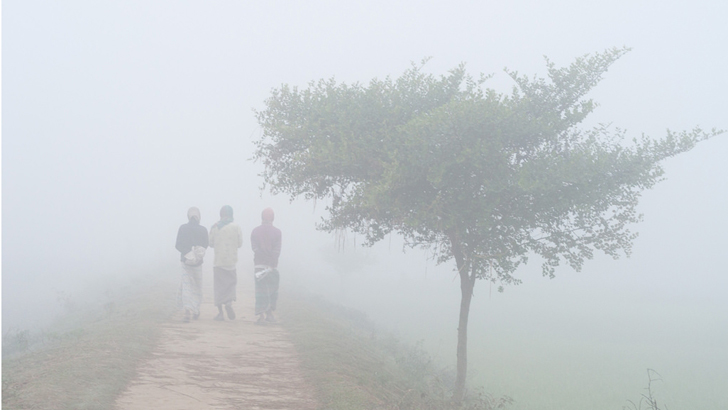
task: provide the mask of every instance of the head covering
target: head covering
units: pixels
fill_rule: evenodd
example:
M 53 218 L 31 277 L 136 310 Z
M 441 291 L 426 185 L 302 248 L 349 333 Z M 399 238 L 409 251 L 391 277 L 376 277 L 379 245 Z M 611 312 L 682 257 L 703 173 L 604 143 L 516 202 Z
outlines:
M 220 210 L 220 215 L 221 219 L 224 218 L 228 217 L 232 219 L 233 215 L 233 210 L 231 206 L 227 205 L 224 205 Z
M 187 212 L 187 214 L 188 220 L 192 220 L 194 217 L 198 222 L 201 220 L 200 211 L 197 207 L 190 207 Z
M 272 223 L 274 219 L 274 213 L 273 209 L 269 207 L 269 208 L 264 209 L 262 212 L 262 221 L 264 222 L 268 222 Z
M 225 204 L 220 210 L 220 221 L 216 225 L 218 229 L 222 229 L 226 225 L 233 222 L 233 210 L 231 206 Z

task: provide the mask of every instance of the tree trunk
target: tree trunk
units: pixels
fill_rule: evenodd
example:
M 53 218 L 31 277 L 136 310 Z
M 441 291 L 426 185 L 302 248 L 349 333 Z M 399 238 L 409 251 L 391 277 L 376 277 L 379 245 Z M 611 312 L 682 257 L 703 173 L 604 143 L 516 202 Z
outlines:
M 469 263 L 466 261 L 457 237 L 451 236 L 452 249 L 456 262 L 460 278 L 461 288 L 461 298 L 458 329 L 457 358 L 456 379 L 453 397 L 454 402 L 459 403 L 463 401 L 465 394 L 465 387 L 467 372 L 467 329 L 470 305 L 472 297 L 475 280 L 475 276 L 471 275 Z
M 461 286 L 461 298 L 458 329 L 457 356 L 457 370 L 454 397 L 455 401 L 459 403 L 463 400 L 465 392 L 465 386 L 467 371 L 467 331 L 469 312 L 474 286 L 474 281 L 468 271 L 460 272 Z

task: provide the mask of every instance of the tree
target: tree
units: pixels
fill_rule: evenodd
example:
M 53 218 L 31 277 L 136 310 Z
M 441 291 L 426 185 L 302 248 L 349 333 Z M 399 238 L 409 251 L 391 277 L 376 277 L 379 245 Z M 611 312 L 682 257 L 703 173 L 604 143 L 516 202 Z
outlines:
M 505 284 L 519 283 L 513 272 L 532 255 L 543 257 L 543 274 L 553 277 L 557 266 L 565 262 L 577 271 L 597 250 L 617 258 L 623 253 L 629 255 L 635 235 L 628 227 L 642 218 L 635 210 L 641 193 L 662 179 L 661 160 L 691 149 L 698 142 L 721 132 L 668 131 L 665 137 L 656 141 L 643 135 L 640 139 L 626 140 L 625 132 L 602 125 L 584 130 L 579 126 L 597 105 L 586 96 L 612 64 L 629 50 L 616 48 L 576 59 L 569 67 L 558 68 L 547 59 L 548 78 L 527 77 L 506 69 L 516 85 L 508 95 L 483 87 L 488 77 L 472 78 L 462 64 L 439 78 L 422 72 L 422 65 L 414 65 L 397 79 L 372 80 L 368 85 L 337 83 L 333 80 L 313 82 L 304 90 L 284 85 L 272 92 L 264 110 L 256 113 L 264 133 L 256 142 L 255 159 L 265 166 L 261 175 L 272 192 L 310 199 L 331 199 L 319 228 L 330 231 L 345 228 L 364 235 L 371 245 L 393 231 L 402 235 L 409 246 L 429 249 L 440 264 L 454 259 L 460 279 L 461 293 L 457 351 L 457 376 L 454 398 L 458 402 L 464 397 L 467 365 L 467 328 L 470 303 L 477 278 Z

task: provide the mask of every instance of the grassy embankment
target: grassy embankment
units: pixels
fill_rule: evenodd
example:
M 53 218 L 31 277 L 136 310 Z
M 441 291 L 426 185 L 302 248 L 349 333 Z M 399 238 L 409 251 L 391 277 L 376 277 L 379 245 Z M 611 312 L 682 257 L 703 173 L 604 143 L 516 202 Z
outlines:
M 424 410 L 445 409 L 496 409 L 507 408 L 512 399 L 506 397 L 496 398 L 479 391 L 472 391 L 463 407 L 454 407 L 451 401 L 451 389 L 454 384 L 454 371 L 437 367 L 420 346 L 405 345 L 392 336 L 381 332 L 361 313 L 311 296 L 285 294 L 280 307 L 281 317 L 285 318 L 284 325 L 290 333 L 299 353 L 306 376 L 315 387 L 323 409 L 339 410 L 372 409 L 420 409 Z
M 140 362 L 149 356 L 159 336 L 160 323 L 169 319 L 174 310 L 174 284 L 163 280 L 155 282 L 141 278 L 120 289 L 107 291 L 114 297 L 70 309 L 53 328 L 40 331 L 18 331 L 6 334 L 3 339 L 3 367 L 2 408 L 9 409 L 109 409 L 133 377 Z M 307 296 L 284 295 L 281 314 L 300 353 L 306 375 L 316 388 L 323 409 L 448 409 L 453 375 L 451 371 L 436 369 L 422 349 L 402 345 L 395 338 L 382 334 L 360 313 Z M 473 399 L 467 408 L 481 409 L 502 403 L 481 394 Z
M 148 280 L 137 280 L 108 302 L 69 313 L 55 329 L 42 332 L 17 332 L 5 335 L 3 342 L 3 368 L 2 409 L 109 409 L 134 375 L 138 364 L 150 354 L 159 336 L 159 323 L 168 319 L 173 311 L 172 299 L 174 284 L 162 281 L 151 285 Z M 350 410 L 359 409 L 451 409 L 450 392 L 454 377 L 452 370 L 437 368 L 419 346 L 406 346 L 391 336 L 381 332 L 361 313 L 308 296 L 285 294 L 280 307 L 281 318 L 299 352 L 305 374 L 316 390 L 322 409 Z M 509 398 L 496 398 L 474 391 L 463 409 L 485 409 L 508 408 Z
M 163 281 L 154 283 L 147 279 L 140 278 L 119 289 L 106 291 L 113 297 L 83 306 L 78 306 L 59 318 L 58 323 L 51 328 L 40 331 L 23 330 L 5 334 L 3 340 L 2 383 L 2 409 L 111 409 L 117 395 L 124 389 L 135 373 L 138 363 L 149 355 L 156 342 L 159 332 L 159 323 L 167 319 L 173 311 L 173 292 L 169 292 L 171 284 Z
M 472 387 L 462 407 L 454 406 L 450 399 L 451 391 L 454 381 L 454 370 L 439 368 L 421 347 L 403 344 L 392 336 L 381 332 L 360 312 L 327 302 L 311 296 L 285 294 L 279 310 L 285 319 L 284 326 L 288 329 L 299 352 L 303 367 L 309 380 L 315 385 L 323 409 L 385 409 L 389 410 L 418 409 L 422 410 L 539 408 L 544 408 L 538 403 L 524 406 L 507 396 L 494 396 Z M 646 384 L 636 389 L 636 399 L 628 400 L 634 391 L 625 392 L 625 398 L 612 408 L 630 410 L 663 410 L 667 408 L 661 400 L 659 404 L 654 392 L 661 387 L 662 376 L 654 370 L 647 368 L 647 378 L 643 380 Z

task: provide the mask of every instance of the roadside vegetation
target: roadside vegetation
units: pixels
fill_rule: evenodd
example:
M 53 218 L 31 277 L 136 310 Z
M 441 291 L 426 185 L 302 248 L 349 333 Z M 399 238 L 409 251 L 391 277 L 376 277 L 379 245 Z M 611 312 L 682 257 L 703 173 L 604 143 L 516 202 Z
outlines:
M 470 389 L 462 405 L 455 405 L 452 398 L 455 381 L 455 370 L 438 366 L 420 346 L 404 344 L 392 335 L 381 331 L 361 312 L 327 302 L 318 297 L 300 294 L 286 294 L 279 308 L 286 327 L 299 353 L 306 377 L 316 389 L 322 409 L 352 410 L 369 409 L 393 410 L 418 409 L 424 410 L 447 409 L 506 409 L 513 400 L 508 397 L 494 397 L 479 389 Z
M 112 409 L 116 398 L 133 378 L 140 362 L 149 357 L 158 340 L 161 323 L 169 319 L 174 310 L 174 283 L 163 278 L 136 279 L 97 302 L 85 305 L 74 304 L 52 329 L 11 331 L 3 335 L 2 388 L 2 409 Z M 281 299 L 280 310 L 282 321 L 298 351 L 305 376 L 315 390 L 322 410 L 491 410 L 513 408 L 514 400 L 506 396 L 495 397 L 478 388 L 468 387 L 463 403 L 455 404 L 452 399 L 455 382 L 455 369 L 438 366 L 420 345 L 409 345 L 377 327 L 361 312 L 331 303 L 312 295 L 288 293 Z M 650 369 L 648 387 L 638 401 L 626 401 L 624 410 L 663 409 L 663 403 L 658 406 L 651 387 L 660 377 Z
M 154 279 L 139 277 L 116 289 L 108 289 L 100 300 L 83 305 L 74 304 L 64 306 L 65 312 L 51 328 L 41 330 L 15 329 L 6 331 L 3 338 L 2 381 L 2 409 L 111 409 L 116 397 L 126 386 L 133 376 L 140 361 L 149 356 L 159 334 L 159 323 L 167 319 L 174 309 L 172 286 L 158 277 Z
M 468 386 L 464 401 L 458 405 L 452 400 L 456 377 L 455 369 L 439 366 L 419 344 L 413 345 L 401 342 L 393 335 L 382 330 L 369 320 L 363 312 L 328 302 L 320 297 L 302 293 L 285 294 L 279 309 L 285 320 L 281 323 L 289 332 L 298 351 L 306 377 L 315 388 L 322 410 L 486 410 L 521 408 L 513 397 L 505 396 L 494 396 L 478 386 Z M 663 402 L 659 403 L 655 395 L 655 386 L 663 381 L 655 370 L 647 369 L 646 385 L 636 401 L 625 399 L 624 404 L 614 410 L 664 410 L 668 408 Z
M 502 286 L 521 283 L 515 272 L 535 256 L 542 259 L 541 273 L 553 279 L 562 264 L 578 271 L 598 252 L 616 258 L 630 255 L 636 235 L 631 229 L 643 218 L 637 208 L 642 193 L 664 179 L 663 161 L 725 131 L 715 129 L 706 133 L 699 128 L 680 132 L 668 131 L 663 138 L 628 138 L 626 131 L 601 124 L 590 128 L 583 123 L 599 105 L 588 96 L 614 63 L 630 50 L 624 46 L 578 57 L 569 66 L 559 67 L 546 58 L 547 77 L 527 76 L 514 70 L 504 69 L 513 82 L 512 91 L 504 93 L 486 84 L 489 75 L 470 76 L 463 63 L 440 77 L 424 72 L 425 59 L 396 78 L 373 79 L 367 83 L 348 84 L 325 79 L 311 81 L 305 89 L 285 84 L 272 90 L 263 110 L 256 112 L 261 131 L 253 158 L 263 165 L 264 190 L 293 198 L 328 201 L 318 229 L 332 233 L 345 230 L 361 235 L 370 246 L 394 233 L 401 235 L 406 247 L 427 250 L 436 262 L 454 264 L 460 281 L 460 313 L 457 320 L 456 375 L 454 397 L 459 402 L 466 394 L 469 312 L 477 280 Z

